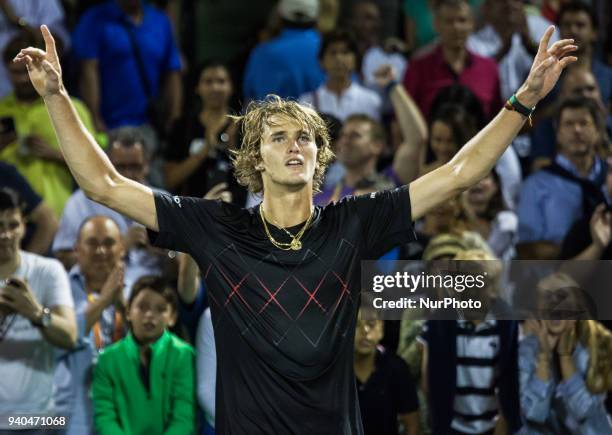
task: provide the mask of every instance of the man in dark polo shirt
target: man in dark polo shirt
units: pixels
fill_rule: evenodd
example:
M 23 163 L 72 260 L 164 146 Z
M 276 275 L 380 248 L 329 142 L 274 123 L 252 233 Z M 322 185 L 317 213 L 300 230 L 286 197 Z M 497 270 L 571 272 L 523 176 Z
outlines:
M 216 433 L 221 434 L 318 434 L 341 435 L 363 434 L 358 404 L 353 363 L 354 338 L 360 290 L 360 259 L 376 258 L 397 244 L 406 243 L 413 235 L 411 222 L 483 178 L 524 124 L 530 109 L 552 89 L 564 67 L 577 59 L 566 55 L 576 49 L 568 39 L 547 48 L 553 27 L 546 32 L 527 81 L 498 116 L 448 163 L 411 183 L 395 189 L 345 199 L 325 207 L 313 206 L 313 199 L 332 156 L 325 123 L 313 109 L 276 97 L 249 106 L 243 119 L 243 142 L 233 161 L 237 178 L 253 193 L 264 193 L 261 205 L 247 209 L 216 201 L 160 194 L 119 174 L 80 123 L 61 81 L 61 69 L 51 34 L 42 26 L 47 51 L 27 47 L 14 59 L 27 65 L 34 86 L 45 101 L 65 157 L 79 185 L 89 197 L 131 217 L 151 230 L 155 244 L 191 254 L 203 272 L 210 300 L 217 355 Z

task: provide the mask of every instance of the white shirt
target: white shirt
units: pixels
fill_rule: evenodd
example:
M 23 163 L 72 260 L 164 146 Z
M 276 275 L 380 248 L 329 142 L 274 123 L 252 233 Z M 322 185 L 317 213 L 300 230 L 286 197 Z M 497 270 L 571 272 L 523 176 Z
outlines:
M 56 366 L 54 347 L 44 338 L 39 329 L 33 326 L 28 319 L 20 315 L 15 314 L 5 317 L 3 329 L 10 325 L 4 337 L 0 342 L 0 415 L 15 415 L 25 413 L 35 413 L 51 415 L 54 411 L 54 386 L 53 379 Z M 50 308 L 60 306 L 73 307 L 74 305 L 67 274 L 59 261 L 20 251 L 21 263 L 14 275 L 28 283 L 37 301 L 44 306 Z M 6 419 L 0 422 L 0 429 L 9 429 Z
M 217 365 L 216 358 L 216 349 L 214 337 L 214 331 L 209 307 L 202 313 L 198 326 L 196 341 L 197 392 L 198 403 L 204 412 L 204 417 L 209 424 L 214 428 L 215 414 L 215 402 L 216 380 Z
M 362 69 L 363 81 L 366 86 L 372 89 L 377 89 L 379 88 L 375 78 L 375 73 L 382 65 L 391 65 L 397 73 L 397 77 L 403 78 L 407 67 L 407 61 L 403 56 L 397 53 L 389 53 L 385 51 L 379 46 L 369 48 L 364 55 L 362 62 Z
M 343 93 L 339 95 L 329 90 L 325 84 L 322 85 L 313 92 L 302 95 L 299 100 L 304 104 L 309 104 L 320 113 L 330 114 L 334 116 L 343 122 L 351 115 L 356 114 L 365 114 L 380 122 L 382 109 L 382 99 L 377 93 L 353 81 L 349 87 Z

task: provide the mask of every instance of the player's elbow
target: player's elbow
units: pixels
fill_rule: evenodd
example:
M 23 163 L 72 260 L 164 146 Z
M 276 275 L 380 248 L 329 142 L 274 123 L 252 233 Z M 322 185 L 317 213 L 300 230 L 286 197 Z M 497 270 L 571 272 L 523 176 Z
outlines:
M 121 182 L 121 176 L 117 173 L 112 171 L 108 173 L 91 180 L 86 183 L 82 183 L 81 187 L 88 198 L 96 202 L 107 205 L 113 196 L 113 191 Z

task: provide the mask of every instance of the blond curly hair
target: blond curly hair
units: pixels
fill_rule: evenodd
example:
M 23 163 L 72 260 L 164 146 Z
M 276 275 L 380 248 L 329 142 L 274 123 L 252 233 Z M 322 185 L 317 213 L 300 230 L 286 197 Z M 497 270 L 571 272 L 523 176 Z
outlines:
M 318 150 L 313 183 L 313 189 L 315 193 L 319 191 L 322 184 L 326 168 L 332 160 L 334 155 L 331 149 L 328 128 L 325 122 L 314 109 L 291 100 L 285 100 L 275 95 L 269 95 L 265 100 L 252 102 L 247 106 L 246 113 L 242 116 L 234 116 L 233 118 L 241 123 L 242 144 L 231 150 L 231 158 L 238 182 L 253 193 L 263 193 L 263 182 L 261 174 L 255 167 L 261 162 L 261 144 L 264 127 L 270 124 L 270 118 L 276 115 L 284 117 L 297 123 L 303 128 L 313 134 Z

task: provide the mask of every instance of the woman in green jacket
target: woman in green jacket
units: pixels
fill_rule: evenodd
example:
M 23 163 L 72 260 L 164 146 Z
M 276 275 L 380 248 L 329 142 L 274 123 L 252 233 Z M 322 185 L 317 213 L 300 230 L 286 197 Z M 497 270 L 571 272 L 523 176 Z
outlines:
M 143 277 L 134 284 L 128 304 L 127 318 L 130 323 L 130 333 L 122 340 L 106 348 L 100 355 L 95 368 L 92 387 L 95 430 L 100 435 L 189 435 L 194 433 L 196 424 L 195 401 L 194 349 L 170 332 L 166 329 L 174 323 L 176 315 L 176 297 L 160 277 Z

